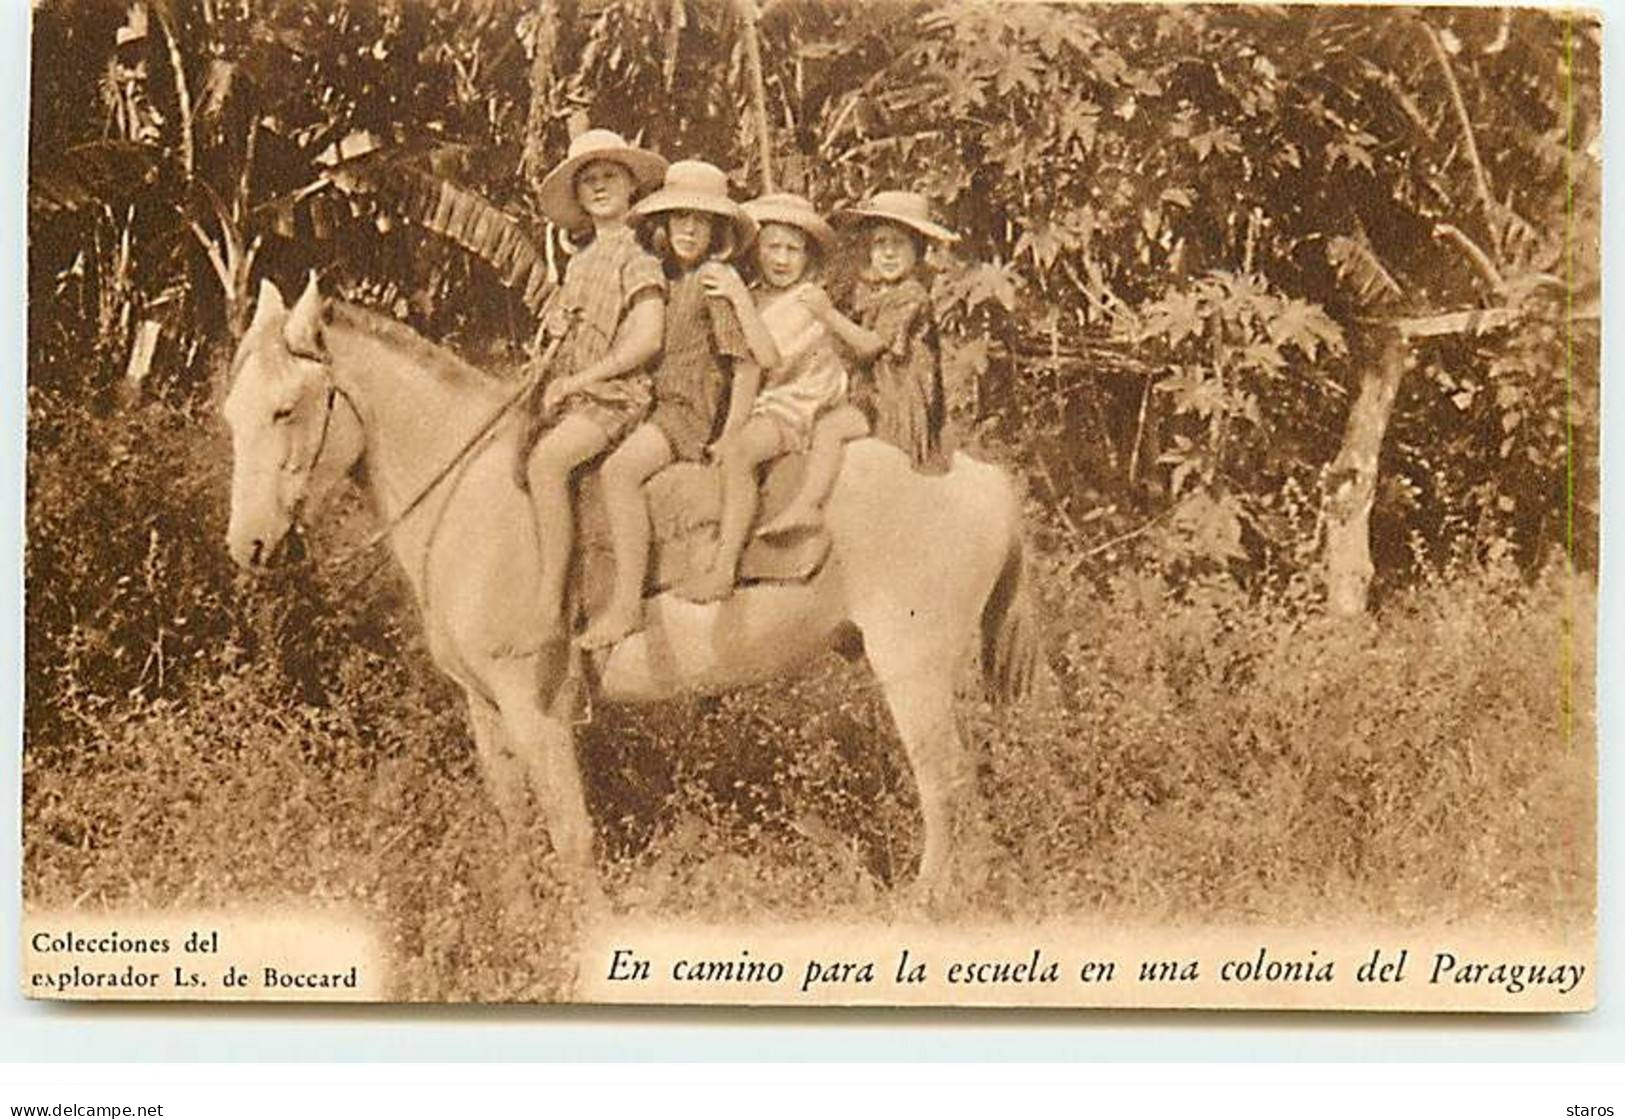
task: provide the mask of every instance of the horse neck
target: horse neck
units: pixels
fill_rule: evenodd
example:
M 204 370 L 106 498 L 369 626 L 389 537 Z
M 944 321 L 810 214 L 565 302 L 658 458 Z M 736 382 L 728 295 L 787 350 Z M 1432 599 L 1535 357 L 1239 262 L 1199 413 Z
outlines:
M 360 330 L 341 327 L 330 332 L 329 342 L 335 377 L 359 412 L 365 435 L 364 459 L 368 486 L 379 514 L 391 522 L 429 487 L 439 473 L 461 453 L 505 397 L 501 385 L 470 371 L 461 373 L 430 369 L 418 358 Z M 434 516 L 426 507 L 423 516 L 409 516 L 393 535 L 398 550 L 410 551 L 418 535 L 413 526 Z M 441 484 L 424 504 L 438 507 L 451 487 Z

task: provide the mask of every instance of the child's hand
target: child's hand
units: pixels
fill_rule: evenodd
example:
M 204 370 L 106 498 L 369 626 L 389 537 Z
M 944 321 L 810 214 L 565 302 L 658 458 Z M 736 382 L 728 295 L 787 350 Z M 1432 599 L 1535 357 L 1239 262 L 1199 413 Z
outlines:
M 543 412 L 549 412 L 557 408 L 571 395 L 578 390 L 579 386 L 574 377 L 568 375 L 553 379 L 544 386 L 542 397 Z
M 736 305 L 749 299 L 749 293 L 738 273 L 730 266 L 714 260 L 700 266 L 698 273 L 706 296 L 723 298 Z
M 821 320 L 825 319 L 835 310 L 829 295 L 817 284 L 808 284 L 801 287 L 795 294 L 796 300 L 815 317 Z

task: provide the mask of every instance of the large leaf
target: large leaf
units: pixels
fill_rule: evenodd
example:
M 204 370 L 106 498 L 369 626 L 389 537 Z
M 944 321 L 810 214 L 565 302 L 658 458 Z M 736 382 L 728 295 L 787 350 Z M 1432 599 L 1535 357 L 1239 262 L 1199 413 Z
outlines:
M 1358 237 L 1334 236 L 1328 240 L 1326 246 L 1328 261 L 1361 304 L 1370 305 L 1379 304 L 1402 297 L 1403 290 L 1376 254 L 1362 230 Z
M 482 195 L 420 165 L 420 158 L 394 158 L 389 152 L 369 150 L 371 145 L 358 141 L 350 149 L 364 152 L 357 157 L 336 159 L 324 174 L 335 187 L 348 194 L 374 194 L 386 208 L 457 244 L 490 264 L 505 285 L 515 290 L 532 311 L 539 311 L 554 287 L 544 252 L 519 220 Z M 343 154 L 349 138 L 336 149 Z
M 33 170 L 30 181 L 29 204 L 32 209 L 45 212 L 79 211 L 88 207 L 117 206 L 132 199 L 156 181 L 168 156 L 160 147 L 129 141 L 99 141 L 69 148 L 54 160 Z

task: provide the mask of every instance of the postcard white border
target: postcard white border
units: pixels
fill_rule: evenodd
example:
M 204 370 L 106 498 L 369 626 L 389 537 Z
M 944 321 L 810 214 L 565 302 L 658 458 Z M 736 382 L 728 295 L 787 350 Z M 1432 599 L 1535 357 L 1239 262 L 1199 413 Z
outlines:
M 1625 529 L 1605 530 L 1625 517 L 1625 472 L 1625 370 L 1616 369 L 1625 314 L 1625 241 L 1622 237 L 1625 91 L 1625 0 L 1597 4 L 1604 16 L 1604 240 L 1603 539 L 1599 637 L 1600 888 L 1597 934 L 1598 1010 L 1586 1015 L 1527 1017 L 1120 1010 L 835 1010 L 560 1007 L 160 1007 L 29 1004 L 19 991 L 23 491 L 25 418 L 25 263 L 29 1 L 0 0 L 0 155 L 5 159 L 0 204 L 7 249 L 0 266 L 0 459 L 0 649 L 0 726 L 7 794 L 0 808 L 0 881 L 4 881 L 0 1007 L 1 1058 L 40 1061 L 243 1061 L 823 1060 L 1382 1061 L 1597 1061 L 1625 1052 L 1625 972 L 1620 951 L 1625 915 L 1619 888 L 1625 853 L 1625 783 L 1614 750 L 1625 734 Z

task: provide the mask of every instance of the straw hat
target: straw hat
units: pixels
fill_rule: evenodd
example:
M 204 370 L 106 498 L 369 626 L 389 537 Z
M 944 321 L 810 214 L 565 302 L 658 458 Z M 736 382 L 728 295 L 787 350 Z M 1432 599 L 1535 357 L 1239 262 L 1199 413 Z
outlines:
M 605 160 L 623 165 L 633 177 L 636 189 L 647 189 L 659 184 L 667 166 L 666 160 L 658 154 L 628 144 L 618 133 L 605 129 L 591 129 L 572 139 L 565 159 L 545 176 L 538 191 L 539 206 L 549 219 L 569 229 L 580 229 L 590 225 L 590 218 L 580 206 L 576 196 L 575 177 L 577 172 L 592 161 Z
M 856 205 L 837 211 L 832 217 L 838 223 L 844 224 L 876 219 L 894 222 L 926 237 L 949 245 L 960 240 L 958 235 L 931 220 L 929 204 L 923 195 L 907 191 L 883 191 Z
M 827 257 L 836 248 L 836 236 L 830 225 L 818 214 L 809 200 L 798 194 L 783 192 L 765 195 L 743 204 L 743 210 L 761 226 L 772 223 L 787 225 L 803 232 L 813 239 L 821 253 Z
M 750 244 L 756 233 L 756 222 L 728 195 L 726 174 L 708 162 L 697 160 L 682 160 L 671 164 L 666 170 L 664 184 L 660 189 L 643 199 L 632 208 L 629 218 L 634 224 L 658 214 L 682 210 L 699 211 L 724 217 L 734 225 L 736 235 L 734 252 L 740 252 Z

